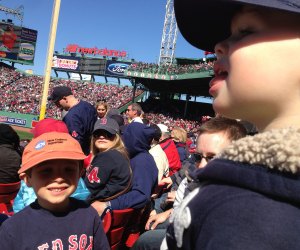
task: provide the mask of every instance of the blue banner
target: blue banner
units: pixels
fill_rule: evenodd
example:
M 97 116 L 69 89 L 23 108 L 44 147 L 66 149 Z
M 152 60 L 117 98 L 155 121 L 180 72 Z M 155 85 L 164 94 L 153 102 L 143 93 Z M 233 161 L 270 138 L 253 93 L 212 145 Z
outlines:
M 131 64 L 131 62 L 126 62 L 118 61 L 108 60 L 106 66 L 105 76 L 106 75 L 108 75 L 116 77 L 120 77 L 127 76 L 124 73 Z

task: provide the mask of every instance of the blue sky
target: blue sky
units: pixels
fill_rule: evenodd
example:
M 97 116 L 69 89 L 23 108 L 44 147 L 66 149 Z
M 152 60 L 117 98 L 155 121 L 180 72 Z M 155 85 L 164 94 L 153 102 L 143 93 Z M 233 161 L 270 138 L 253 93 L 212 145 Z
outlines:
M 56 37 L 55 50 L 62 52 L 65 47 L 71 43 L 77 44 L 83 47 L 90 47 L 105 48 L 117 50 L 124 50 L 129 54 L 129 58 L 133 58 L 138 61 L 151 62 L 157 62 L 159 57 L 159 52 L 161 41 L 165 14 L 166 0 L 122 0 L 112 1 L 104 0 L 100 1 L 96 0 L 61 0 L 60 13 Z M 38 38 L 34 66 L 19 66 L 19 68 L 26 69 L 33 69 L 35 74 L 44 74 L 44 69 L 48 44 L 48 37 L 50 26 L 53 4 L 54 1 L 48 0 L 2 0 L 0 4 L 6 7 L 15 8 L 24 5 L 24 15 L 23 26 L 38 30 Z M 179 32 L 177 41 L 176 56 L 181 57 L 198 58 L 203 57 L 203 52 L 193 47 L 183 39 Z M 7 15 L 0 11 L 2 19 L 12 18 L 16 25 L 21 25 L 20 21 L 11 15 Z

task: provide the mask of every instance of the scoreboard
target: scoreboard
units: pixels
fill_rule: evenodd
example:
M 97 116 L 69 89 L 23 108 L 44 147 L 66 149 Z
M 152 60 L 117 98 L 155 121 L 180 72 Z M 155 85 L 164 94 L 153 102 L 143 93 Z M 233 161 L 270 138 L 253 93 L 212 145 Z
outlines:
M 59 55 L 57 54 L 53 56 L 52 65 L 52 70 L 67 72 L 84 74 L 93 75 L 107 76 L 116 77 L 121 77 L 128 78 L 124 73 L 127 68 L 131 65 L 131 62 L 127 61 L 109 60 L 105 58 L 89 57 L 84 57 L 86 56 L 81 57 L 76 55 L 72 56 L 73 55 Z
M 34 65 L 35 48 L 36 48 L 37 35 L 38 31 L 19 26 L 15 26 L 13 23 L 7 22 L 0 22 L 0 60 L 15 62 L 22 64 Z
M 106 61 L 105 59 L 95 58 L 83 58 L 85 57 L 81 58 L 79 65 L 79 67 L 82 73 L 87 74 L 91 74 L 104 75 L 106 68 Z

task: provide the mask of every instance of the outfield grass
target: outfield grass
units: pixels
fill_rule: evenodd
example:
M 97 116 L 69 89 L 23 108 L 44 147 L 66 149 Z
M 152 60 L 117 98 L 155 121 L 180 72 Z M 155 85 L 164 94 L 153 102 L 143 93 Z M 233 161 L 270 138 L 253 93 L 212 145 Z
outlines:
M 20 131 L 16 130 L 16 131 L 20 138 L 20 140 L 29 139 L 31 140 L 33 136 L 33 134 L 28 132 Z

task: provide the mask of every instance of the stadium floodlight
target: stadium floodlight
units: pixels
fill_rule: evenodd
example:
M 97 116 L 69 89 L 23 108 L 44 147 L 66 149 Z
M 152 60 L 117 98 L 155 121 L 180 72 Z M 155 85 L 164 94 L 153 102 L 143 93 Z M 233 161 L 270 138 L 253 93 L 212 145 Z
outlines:
M 2 11 L 8 14 L 11 14 L 15 16 L 22 22 L 23 22 L 24 11 L 24 7 L 22 5 L 15 9 L 10 8 L 0 5 L 0 11 Z
M 158 64 L 160 65 L 167 64 L 171 64 L 174 60 L 175 56 L 175 52 L 177 37 L 178 30 L 174 10 L 174 4 L 173 0 L 167 0 L 166 11 L 164 25 L 162 38 L 161 45 L 159 60 Z

